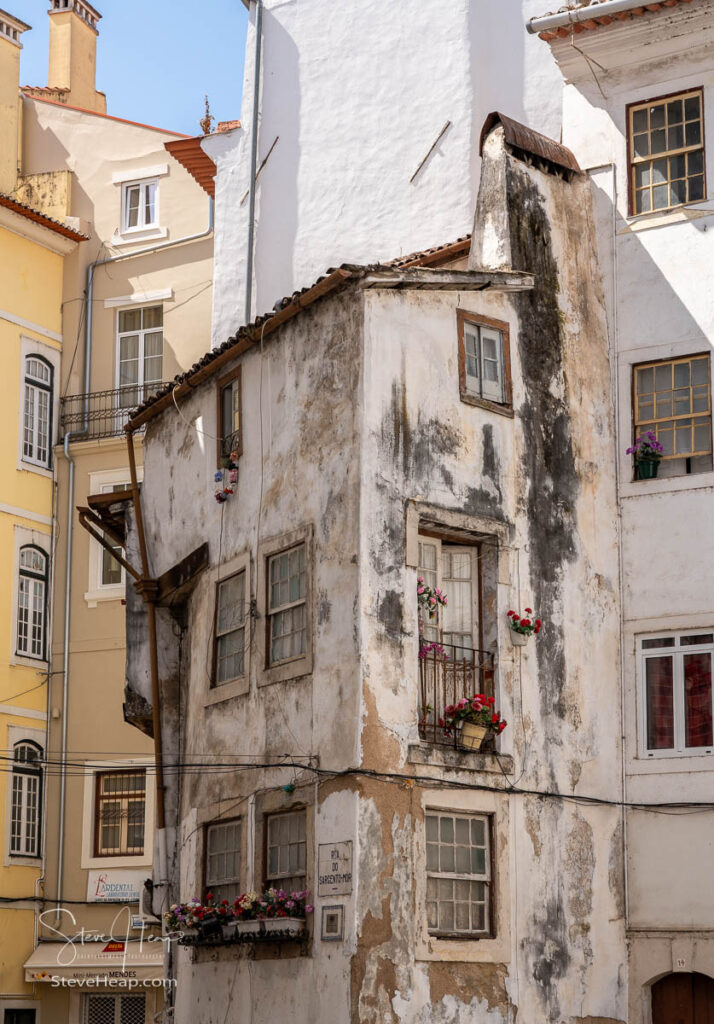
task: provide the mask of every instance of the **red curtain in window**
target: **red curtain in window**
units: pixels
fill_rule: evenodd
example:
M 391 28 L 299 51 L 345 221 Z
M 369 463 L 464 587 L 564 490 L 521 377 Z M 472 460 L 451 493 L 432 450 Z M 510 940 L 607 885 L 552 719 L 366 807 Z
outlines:
M 647 724 L 647 748 L 653 750 L 674 748 L 673 670 L 673 658 L 669 656 L 646 658 Z
M 711 654 L 706 653 L 684 655 L 684 683 L 686 738 L 686 747 L 711 746 L 713 741 L 712 730 L 712 699 Z

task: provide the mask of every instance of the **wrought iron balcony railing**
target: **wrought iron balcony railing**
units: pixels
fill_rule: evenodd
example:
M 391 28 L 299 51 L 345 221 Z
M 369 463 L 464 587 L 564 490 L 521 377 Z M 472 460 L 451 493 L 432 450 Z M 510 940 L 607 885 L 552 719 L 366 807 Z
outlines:
M 430 650 L 422 648 L 419 659 L 420 686 L 419 728 L 421 737 L 428 742 L 456 746 L 458 741 L 455 735 L 447 736 L 438 721 L 444 719 L 444 709 L 464 697 L 468 698 L 477 693 L 482 693 L 486 696 L 494 696 L 494 655 L 490 652 L 444 644 L 429 644 Z
M 122 435 L 125 424 L 136 407 L 165 386 L 165 382 L 154 382 L 141 385 L 131 385 L 115 389 L 61 397 L 60 423 L 62 438 L 67 432 L 81 431 L 84 424 L 84 414 L 85 402 L 88 398 L 88 432 L 85 436 L 89 439 L 96 439 Z

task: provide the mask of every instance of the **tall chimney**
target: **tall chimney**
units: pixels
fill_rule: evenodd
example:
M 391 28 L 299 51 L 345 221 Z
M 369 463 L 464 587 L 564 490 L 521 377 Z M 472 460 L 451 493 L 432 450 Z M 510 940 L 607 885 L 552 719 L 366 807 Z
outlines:
M 20 35 L 31 27 L 0 9 L 0 193 L 12 193 L 17 186 L 18 169 L 20 118 L 19 83 L 20 53 L 21 48 Z
M 96 55 L 97 23 L 102 15 L 85 0 L 53 0 L 49 12 L 50 22 L 49 66 L 48 86 L 66 91 L 66 102 L 70 105 L 102 113 L 106 113 L 106 96 L 96 90 Z

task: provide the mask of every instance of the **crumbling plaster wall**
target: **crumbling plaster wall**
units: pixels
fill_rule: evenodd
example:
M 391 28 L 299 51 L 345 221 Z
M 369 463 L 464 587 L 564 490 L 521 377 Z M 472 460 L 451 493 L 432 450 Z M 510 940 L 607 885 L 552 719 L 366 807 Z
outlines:
M 355 617 L 358 577 L 359 454 L 357 449 L 361 383 L 362 296 L 348 289 L 313 306 L 264 341 L 241 356 L 243 449 L 235 493 L 223 506 L 214 500 L 216 378 L 211 378 L 180 404 L 180 415 L 171 407 L 147 429 L 142 497 L 152 575 L 160 575 L 205 540 L 209 542 L 210 566 L 200 579 L 189 601 L 181 671 L 180 708 L 177 694 L 164 711 L 182 734 L 182 759 L 262 761 L 270 757 L 315 755 L 323 767 L 340 769 L 354 764 L 358 756 L 358 628 Z M 306 526 L 312 529 L 310 608 L 313 642 L 313 674 L 265 686 L 265 608 L 259 605 L 252 625 L 246 691 L 214 704 L 215 690 L 209 690 L 217 570 L 226 575 L 237 557 L 248 556 L 252 595 L 265 565 L 255 557 L 269 539 Z M 345 897 L 345 942 L 320 943 L 318 905 L 309 956 L 281 953 L 279 986 L 274 961 L 237 958 L 235 949 L 208 956 L 178 950 L 179 990 L 177 1021 L 206 1024 L 223 1019 L 226 1005 L 239 994 L 251 1023 L 319 1019 L 320 1007 L 329 1007 L 331 1024 L 347 1024 L 349 1017 L 349 955 L 355 944 L 353 900 Z M 304 793 L 280 794 L 280 786 L 297 780 L 314 793 L 316 843 L 357 838 L 357 799 L 349 781 L 312 786 L 313 775 L 290 769 L 214 773 L 206 769 L 184 773 L 177 796 L 177 777 L 171 773 L 166 781 L 181 805 L 174 895 L 187 898 L 202 891 L 202 827 L 210 818 L 241 816 L 248 830 L 250 793 L 270 789 L 279 809 L 289 809 Z M 146 691 L 147 671 L 138 654 L 137 685 Z M 163 679 L 168 650 L 160 649 L 160 671 Z M 308 864 L 308 883 L 313 887 L 317 865 Z M 178 626 L 165 641 L 178 648 Z M 261 885 L 248 862 L 248 884 Z
M 510 297 L 498 293 L 370 292 L 366 298 L 362 503 L 361 616 L 363 623 L 363 760 L 383 771 L 408 771 L 409 745 L 418 742 L 416 571 L 405 566 L 405 502 L 409 499 L 506 525 L 507 580 L 498 586 L 498 700 L 511 727 L 502 735 L 501 750 L 515 758 L 515 777 L 522 788 L 615 798 L 619 790 L 618 600 L 610 380 L 606 331 L 590 217 L 589 182 L 579 178 L 570 184 L 507 158 L 508 207 L 513 267 L 536 273 L 535 290 Z M 510 944 L 497 970 L 482 940 L 467 958 L 471 988 L 453 983 L 437 1001 L 439 968 L 414 958 L 425 927 L 410 898 L 418 868 L 419 823 L 408 809 L 374 799 L 384 836 L 398 836 L 399 852 L 383 842 L 385 866 L 360 903 L 362 966 L 353 991 L 353 1020 L 394 1022 L 511 1019 L 528 1022 L 581 1020 L 584 1015 L 622 1020 L 625 1014 L 620 811 L 616 808 L 579 806 L 557 800 L 510 797 L 510 853 L 500 849 L 498 899 L 511 898 Z M 510 323 L 515 419 L 509 419 L 459 402 L 456 308 Z M 532 605 L 545 622 L 544 632 L 519 653 L 508 644 L 506 610 Z M 382 938 L 370 924 L 381 899 L 384 915 L 400 913 L 389 954 L 393 968 L 380 970 Z M 506 783 L 495 764 L 496 773 L 432 770 L 431 775 L 501 790 Z M 502 202 L 504 196 L 481 194 L 479 205 Z M 469 999 L 487 987 L 486 1005 Z

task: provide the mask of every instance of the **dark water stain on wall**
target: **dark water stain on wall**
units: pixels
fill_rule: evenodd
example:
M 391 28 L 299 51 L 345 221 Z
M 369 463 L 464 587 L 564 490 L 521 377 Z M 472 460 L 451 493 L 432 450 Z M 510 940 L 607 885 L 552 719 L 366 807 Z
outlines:
M 514 297 L 519 323 L 519 351 L 526 395 L 518 412 L 527 440 L 522 465 L 527 484 L 526 505 L 529 527 L 530 584 L 535 608 L 546 624 L 554 621 L 561 602 L 561 580 L 566 564 L 574 560 L 576 553 L 576 530 L 575 507 L 579 488 L 572 439 L 572 428 L 567 397 L 567 382 L 563 370 L 563 339 L 558 302 L 558 274 L 551 241 L 551 230 L 542 195 L 525 170 L 509 161 L 509 182 L 511 241 L 514 268 L 535 273 L 535 288 Z M 545 719 L 554 714 L 562 719 L 567 713 L 565 701 L 566 665 L 562 637 L 546 627 L 536 647 L 541 691 L 541 708 Z

